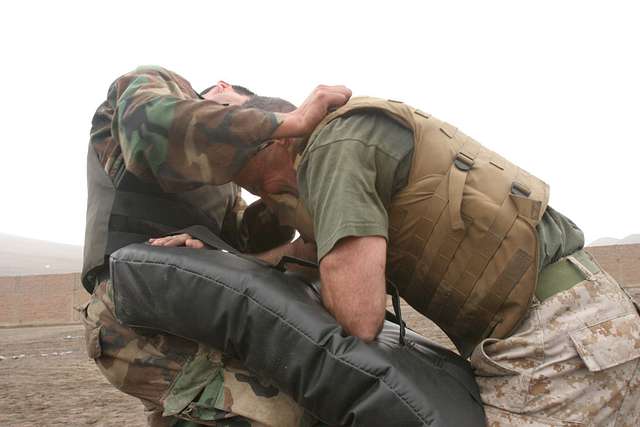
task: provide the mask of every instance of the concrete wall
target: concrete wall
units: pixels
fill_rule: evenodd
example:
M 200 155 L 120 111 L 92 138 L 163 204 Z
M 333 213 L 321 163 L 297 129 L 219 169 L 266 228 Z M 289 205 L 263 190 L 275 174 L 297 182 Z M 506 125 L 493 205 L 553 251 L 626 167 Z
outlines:
M 75 323 L 80 322 L 79 313 L 73 308 L 88 301 L 89 295 L 81 285 L 79 272 L 70 274 L 0 277 L 0 326 L 18 326 Z

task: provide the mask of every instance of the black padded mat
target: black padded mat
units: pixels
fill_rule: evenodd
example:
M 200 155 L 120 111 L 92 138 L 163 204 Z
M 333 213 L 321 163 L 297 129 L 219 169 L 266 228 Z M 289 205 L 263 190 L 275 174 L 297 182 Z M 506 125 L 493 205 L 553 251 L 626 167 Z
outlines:
M 219 250 L 156 247 L 135 243 L 112 254 L 110 265 L 118 319 L 129 326 L 155 329 L 206 343 L 240 360 L 247 369 L 269 378 L 302 406 L 328 425 L 373 426 L 477 426 L 484 425 L 484 414 L 478 390 L 469 363 L 459 356 L 410 331 L 406 334 L 406 346 L 398 343 L 398 325 L 387 321 L 377 340 L 369 344 L 347 335 L 320 303 L 317 294 L 301 276 L 282 272 L 246 257 Z

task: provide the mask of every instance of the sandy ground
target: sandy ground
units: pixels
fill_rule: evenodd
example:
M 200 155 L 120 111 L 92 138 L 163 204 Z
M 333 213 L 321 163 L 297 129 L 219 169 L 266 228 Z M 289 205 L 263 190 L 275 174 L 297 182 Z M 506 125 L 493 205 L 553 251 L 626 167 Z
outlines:
M 91 360 L 87 358 L 84 343 L 83 327 L 79 325 L 66 326 L 32 327 L 9 329 L 0 329 L 0 355 L 6 359 L 0 361 L 0 426 L 146 426 L 142 404 L 135 399 L 120 392 L 108 383 Z
M 119 426 L 134 427 L 147 425 L 142 404 L 136 399 L 118 391 L 103 377 L 94 363 L 87 357 L 84 342 L 84 329 L 82 325 L 30 327 L 4 329 L 0 327 L 0 356 L 5 357 L 0 362 L 0 426 Z M 406 306 L 403 314 L 410 327 L 442 345 L 451 346 L 450 341 L 431 323 Z

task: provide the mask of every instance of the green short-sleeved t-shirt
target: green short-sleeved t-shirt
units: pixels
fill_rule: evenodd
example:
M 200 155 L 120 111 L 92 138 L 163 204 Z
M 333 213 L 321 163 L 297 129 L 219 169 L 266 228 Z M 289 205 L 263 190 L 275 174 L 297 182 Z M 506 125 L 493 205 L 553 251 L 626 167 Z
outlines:
M 387 116 L 377 112 L 362 112 L 336 119 L 323 128 L 310 143 L 298 169 L 298 181 L 301 200 L 313 218 L 319 260 L 325 256 L 341 238 L 353 236 L 381 236 L 388 239 L 388 208 L 395 193 L 406 185 L 413 155 L 413 136 L 411 131 Z M 545 266 L 583 247 L 584 239 L 582 231 L 570 220 L 549 206 L 537 228 L 540 244 L 540 268 Z
M 337 119 L 326 125 L 311 142 L 298 168 L 298 181 L 301 200 L 313 218 L 319 260 L 341 239 L 349 236 L 380 236 L 388 238 L 388 218 L 387 209 L 395 192 L 406 185 L 413 149 L 413 136 L 411 131 L 381 113 L 370 112 L 355 114 Z
M 548 206 L 541 220 L 536 227 L 538 233 L 540 245 L 539 250 L 540 255 L 539 264 L 540 270 L 544 267 L 584 247 L 584 235 L 581 229 L 576 226 L 570 219 Z

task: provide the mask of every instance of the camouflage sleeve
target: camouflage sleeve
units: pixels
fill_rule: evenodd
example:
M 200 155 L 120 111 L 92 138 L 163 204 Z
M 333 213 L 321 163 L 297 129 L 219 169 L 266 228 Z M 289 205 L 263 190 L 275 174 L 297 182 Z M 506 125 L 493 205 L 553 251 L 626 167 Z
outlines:
M 295 231 L 292 227 L 284 226 L 279 223 L 277 216 L 270 211 L 261 199 L 247 206 L 239 191 L 234 208 L 228 210 L 223 223 L 221 237 L 227 242 L 242 252 L 251 253 L 261 253 L 289 242 L 293 239 Z
M 227 106 L 201 99 L 186 80 L 175 74 L 161 68 L 141 68 L 118 79 L 112 86 L 110 93 L 114 108 L 112 132 L 120 146 L 127 169 L 142 179 L 154 180 L 167 192 L 183 191 L 199 184 L 221 184 L 229 182 L 255 152 L 260 143 L 269 138 L 281 123 L 279 116 L 273 113 L 251 108 L 245 109 L 238 106 Z
M 241 191 L 238 191 L 236 195 L 234 204 L 229 210 L 228 208 L 223 220 L 221 230 L 221 237 L 229 244 L 242 252 L 246 252 L 246 243 L 248 236 L 242 233 L 242 219 L 247 206 L 241 195 Z

